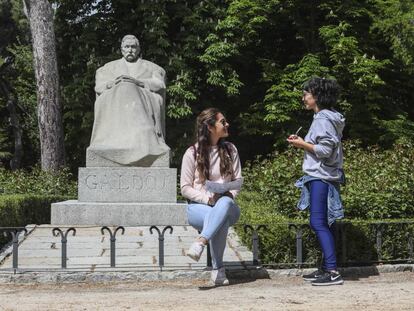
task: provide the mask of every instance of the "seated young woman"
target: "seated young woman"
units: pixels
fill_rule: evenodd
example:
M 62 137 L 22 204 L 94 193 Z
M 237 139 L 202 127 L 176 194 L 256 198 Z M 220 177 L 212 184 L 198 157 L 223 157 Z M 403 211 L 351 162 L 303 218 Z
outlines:
M 195 144 L 186 150 L 182 161 L 180 185 L 182 194 L 189 202 L 187 209 L 188 223 L 201 233 L 189 248 L 187 255 L 194 260 L 198 261 L 206 245 L 210 243 L 213 268 L 211 275 L 211 280 L 214 285 L 229 285 L 223 262 L 223 257 L 229 227 L 237 222 L 241 213 L 234 200 L 239 191 L 231 190 L 222 194 L 209 192 L 206 188 L 206 181 L 225 183 L 242 178 L 240 161 L 237 149 L 233 144 L 227 141 L 229 124 L 222 113 L 217 108 L 208 108 L 201 112 L 197 118 L 196 123 Z

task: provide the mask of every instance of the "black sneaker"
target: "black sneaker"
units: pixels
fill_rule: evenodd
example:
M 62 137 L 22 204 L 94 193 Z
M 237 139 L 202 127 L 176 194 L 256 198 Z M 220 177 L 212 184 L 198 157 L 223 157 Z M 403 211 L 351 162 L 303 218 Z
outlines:
M 319 286 L 339 285 L 343 284 L 344 282 L 341 276 L 338 272 L 325 272 L 323 276 L 311 282 L 312 285 Z
M 306 275 L 304 275 L 302 276 L 305 281 L 314 281 L 324 276 L 325 272 L 324 270 L 320 269 L 318 269 L 318 270 Z

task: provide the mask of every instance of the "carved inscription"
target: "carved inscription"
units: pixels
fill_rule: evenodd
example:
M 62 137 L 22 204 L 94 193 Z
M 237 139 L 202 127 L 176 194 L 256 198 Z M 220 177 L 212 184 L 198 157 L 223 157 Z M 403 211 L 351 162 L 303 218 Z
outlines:
M 123 191 L 127 192 L 132 191 L 147 191 L 145 192 L 161 191 L 165 190 L 168 185 L 172 183 L 175 184 L 174 176 L 169 174 L 168 175 L 160 174 L 162 175 L 153 174 L 149 172 L 145 174 L 123 174 L 115 172 L 111 172 L 110 174 L 90 174 L 85 177 L 84 181 L 88 189 L 97 191 L 106 190 Z

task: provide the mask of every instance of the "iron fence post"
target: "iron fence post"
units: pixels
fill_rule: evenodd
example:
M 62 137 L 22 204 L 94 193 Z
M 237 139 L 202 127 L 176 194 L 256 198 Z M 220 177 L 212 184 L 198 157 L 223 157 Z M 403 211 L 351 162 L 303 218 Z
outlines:
M 18 268 L 18 256 L 19 240 L 19 236 L 21 232 L 24 232 L 24 235 L 27 235 L 27 229 L 25 228 L 9 228 L 11 229 L 6 228 L 5 230 L 6 230 L 3 234 L 6 238 L 9 232 L 12 237 L 12 266 L 15 272 Z
M 247 224 L 245 225 L 244 226 L 244 232 L 247 233 L 249 229 L 250 230 L 252 235 L 252 241 L 253 265 L 260 265 L 259 254 L 260 256 L 259 242 L 259 238 L 258 231 L 262 229 L 267 229 L 266 225 L 259 225 L 255 227 Z
M 295 224 L 290 223 L 292 224 L 289 224 L 289 229 L 294 229 L 296 237 L 296 260 L 298 267 L 301 267 L 303 263 L 303 229 L 309 225 L 301 224 L 299 226 Z
M 161 272 L 164 265 L 164 235 L 165 233 L 169 228 L 170 232 L 168 233 L 172 234 L 173 230 L 172 226 L 166 226 L 161 232 L 160 229 L 156 226 L 151 226 L 149 230 L 152 235 L 153 233 L 154 228 L 158 233 L 159 247 L 159 265 Z
M 112 232 L 110 228 L 106 226 L 103 226 L 101 229 L 101 234 L 104 235 L 104 231 L 106 230 L 109 232 L 110 236 L 110 265 L 111 267 L 115 267 L 116 247 L 115 245 L 116 241 L 116 235 L 119 229 L 121 232 L 122 236 L 125 232 L 125 228 L 123 226 L 119 226 Z
M 68 228 L 64 233 L 60 228 L 57 227 L 52 229 L 52 235 L 56 237 L 60 235 L 61 237 L 62 250 L 61 267 L 63 268 L 67 268 L 67 237 L 70 232 L 72 232 L 72 235 L 75 236 L 76 234 L 76 229 L 72 227 Z
M 212 259 L 211 254 L 210 243 L 207 243 L 207 268 L 212 268 Z
M 383 231 L 382 233 L 383 227 L 383 223 L 378 223 L 380 224 L 375 224 L 376 232 L 376 246 L 378 257 L 378 261 L 382 261 L 382 237 Z

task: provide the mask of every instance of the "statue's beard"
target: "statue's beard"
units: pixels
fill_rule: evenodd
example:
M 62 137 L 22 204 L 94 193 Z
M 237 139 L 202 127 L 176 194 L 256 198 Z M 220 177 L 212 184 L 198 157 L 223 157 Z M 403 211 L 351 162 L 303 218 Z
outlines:
M 133 62 L 137 60 L 138 56 L 137 56 L 133 54 L 127 54 L 125 57 L 125 59 L 129 62 Z

